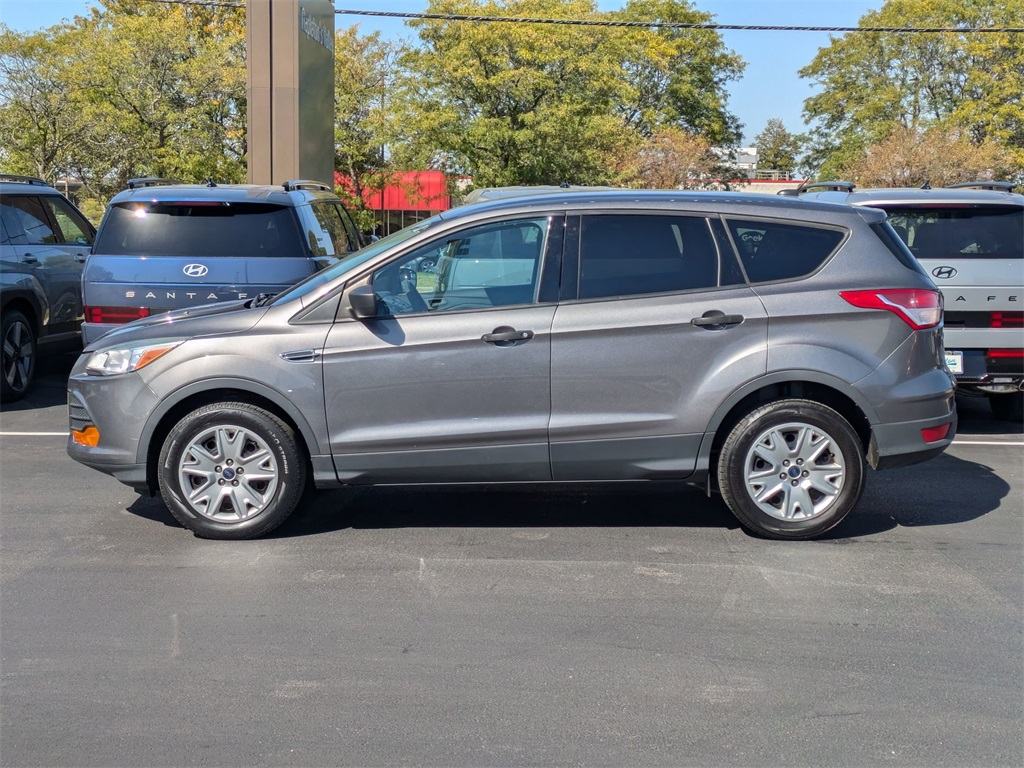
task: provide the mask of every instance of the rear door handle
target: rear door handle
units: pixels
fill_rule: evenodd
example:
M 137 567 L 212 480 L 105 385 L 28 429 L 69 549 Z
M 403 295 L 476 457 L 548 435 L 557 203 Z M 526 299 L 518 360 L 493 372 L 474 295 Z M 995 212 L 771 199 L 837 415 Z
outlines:
M 38 263 L 38 257 L 31 253 L 25 253 L 23 257 L 23 262 L 27 264 L 34 264 Z
M 695 317 L 691 319 L 691 324 L 695 326 L 704 327 L 711 329 L 722 328 L 728 326 L 740 324 L 744 321 L 744 316 L 740 314 L 726 314 L 717 310 L 712 310 L 704 313 L 701 317 Z
M 481 337 L 482 341 L 500 346 L 513 346 L 520 343 L 523 343 L 533 338 L 534 332 L 530 330 L 517 330 L 508 326 L 501 326 L 496 328 L 490 333 L 485 334 Z

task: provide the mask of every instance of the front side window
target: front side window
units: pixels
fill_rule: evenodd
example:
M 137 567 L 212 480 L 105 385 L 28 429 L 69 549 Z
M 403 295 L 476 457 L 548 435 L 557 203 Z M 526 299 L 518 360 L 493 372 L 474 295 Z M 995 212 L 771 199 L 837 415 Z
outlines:
M 62 198 L 54 197 L 43 198 L 49 206 L 55 220 L 63 236 L 63 241 L 68 244 L 79 245 L 90 245 L 92 241 L 92 232 L 88 224 L 75 209 Z
M 154 203 L 128 202 L 110 207 L 97 238 L 95 252 L 107 255 L 130 255 L 160 257 L 208 258 L 213 257 L 294 257 L 307 256 L 307 252 L 300 241 L 293 211 L 287 207 L 261 203 L 229 203 L 198 201 L 170 201 Z
M 533 218 L 478 226 L 432 241 L 373 273 L 372 284 L 387 314 L 400 315 L 413 313 L 502 307 L 533 303 L 537 300 L 541 262 L 546 248 L 549 226 L 549 218 Z
M 756 283 L 804 277 L 818 270 L 835 251 L 846 235 L 843 231 L 778 221 L 734 219 L 730 218 L 726 222 L 750 282 Z
M 936 259 L 1005 258 L 1024 259 L 1024 208 L 1017 206 L 955 206 L 930 205 L 921 207 L 899 206 L 885 206 L 889 223 L 917 258 Z
M 581 227 L 579 299 L 632 296 L 710 288 L 719 286 L 719 258 L 708 220 L 702 217 L 646 215 L 596 215 L 583 217 Z
M 9 245 L 38 245 L 59 243 L 60 239 L 51 227 L 46 213 L 39 199 L 34 196 L 11 195 L 4 198 L 0 206 L 9 238 Z

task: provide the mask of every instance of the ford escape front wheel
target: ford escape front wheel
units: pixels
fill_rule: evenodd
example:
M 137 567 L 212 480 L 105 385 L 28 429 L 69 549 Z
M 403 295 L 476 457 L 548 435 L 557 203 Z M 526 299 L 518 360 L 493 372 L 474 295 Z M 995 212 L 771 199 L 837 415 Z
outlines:
M 201 537 L 221 539 L 244 539 L 263 535 L 280 525 L 292 513 L 303 491 L 306 468 L 292 429 L 269 411 L 246 403 L 217 403 L 200 408 L 184 417 L 169 433 L 160 452 L 158 477 L 162 497 L 176 519 Z
M 722 445 L 718 465 L 718 481 L 724 501 L 741 523 L 758 534 L 773 538 L 804 539 L 820 535 L 838 525 L 859 501 L 863 488 L 865 469 L 861 442 L 850 424 L 836 410 L 812 401 L 792 399 L 769 403 L 751 412 L 733 428 Z

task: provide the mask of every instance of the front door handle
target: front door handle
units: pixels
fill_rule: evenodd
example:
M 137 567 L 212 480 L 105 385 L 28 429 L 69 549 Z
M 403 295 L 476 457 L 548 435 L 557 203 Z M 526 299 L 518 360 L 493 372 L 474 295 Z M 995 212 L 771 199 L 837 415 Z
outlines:
M 496 328 L 490 333 L 485 334 L 481 337 L 482 341 L 504 347 L 516 345 L 527 341 L 533 338 L 534 332 L 530 330 L 517 330 L 508 326 L 501 326 Z
M 23 257 L 23 262 L 27 264 L 34 264 L 38 263 L 38 257 L 31 253 L 25 253 Z
M 744 316 L 740 314 L 726 314 L 717 310 L 712 310 L 704 313 L 701 317 L 695 317 L 691 319 L 691 324 L 695 326 L 704 327 L 711 329 L 717 329 L 739 324 L 744 321 Z

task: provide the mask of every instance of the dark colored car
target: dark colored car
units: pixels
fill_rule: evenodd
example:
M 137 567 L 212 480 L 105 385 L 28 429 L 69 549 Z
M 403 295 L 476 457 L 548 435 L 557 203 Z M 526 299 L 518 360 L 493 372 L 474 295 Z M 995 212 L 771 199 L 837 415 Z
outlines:
M 630 191 L 540 195 L 458 207 L 378 241 L 268 301 L 251 299 L 140 320 L 89 345 L 69 377 L 70 456 L 141 490 L 159 491 L 175 518 L 200 535 L 217 538 L 257 537 L 282 523 L 296 506 L 309 477 L 319 487 L 384 483 L 417 483 L 673 480 L 716 490 L 743 525 L 765 536 L 799 539 L 820 535 L 840 523 L 860 499 L 868 464 L 878 469 L 921 461 L 942 452 L 956 434 L 954 382 L 943 362 L 941 295 L 877 210 L 754 195 Z M 427 255 L 437 259 L 429 271 L 419 268 Z
M 96 230 L 67 198 L 40 178 L 0 173 L 0 337 L 3 341 L 0 400 L 16 401 L 27 393 L 34 377 L 38 356 L 49 352 L 66 351 L 80 345 L 83 314 L 80 287 L 83 267 Z
M 363 243 L 350 215 L 328 185 L 307 181 L 291 181 L 279 186 L 235 185 L 186 185 L 158 179 L 137 179 L 112 199 L 106 211 L 85 270 L 82 288 L 85 307 L 84 338 L 87 344 L 126 322 L 172 310 L 228 300 L 247 299 L 262 294 L 275 294 L 358 249 Z

